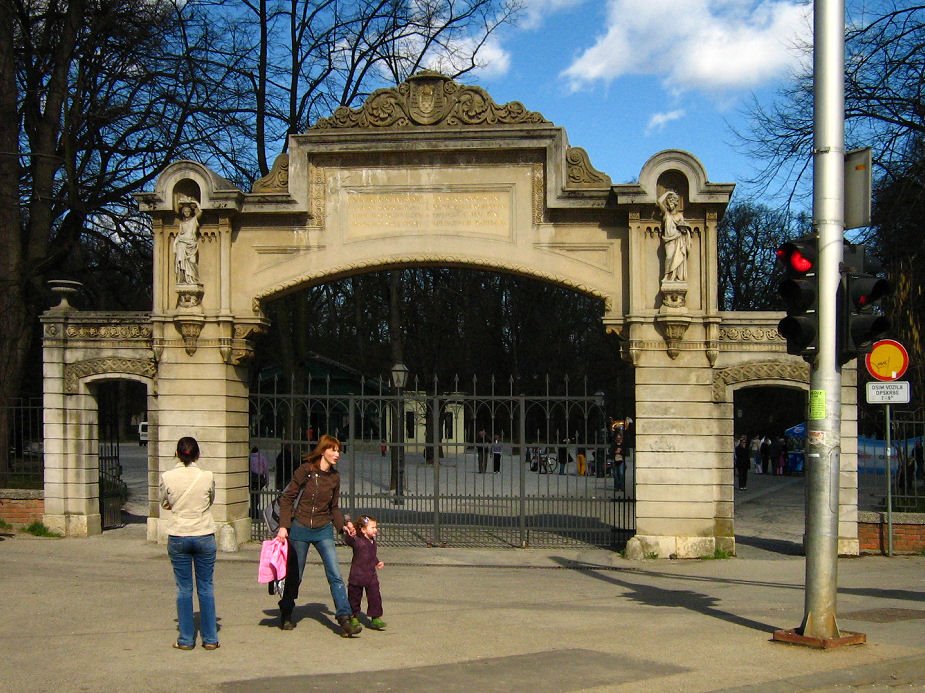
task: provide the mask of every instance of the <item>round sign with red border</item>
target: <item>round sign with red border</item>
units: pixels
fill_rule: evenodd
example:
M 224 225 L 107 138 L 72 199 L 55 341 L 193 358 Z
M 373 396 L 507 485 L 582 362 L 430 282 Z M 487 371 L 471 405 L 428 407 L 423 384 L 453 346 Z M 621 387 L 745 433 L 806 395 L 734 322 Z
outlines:
M 893 339 L 884 339 L 876 342 L 871 350 L 866 356 L 865 360 L 868 373 L 874 378 L 881 381 L 896 381 L 904 375 L 909 365 L 909 354 L 903 345 Z

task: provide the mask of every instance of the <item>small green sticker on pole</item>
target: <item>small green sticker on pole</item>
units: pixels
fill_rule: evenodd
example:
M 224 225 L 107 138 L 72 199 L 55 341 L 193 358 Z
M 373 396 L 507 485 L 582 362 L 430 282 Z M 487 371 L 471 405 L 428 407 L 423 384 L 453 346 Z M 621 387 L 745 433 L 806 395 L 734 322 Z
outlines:
M 826 418 L 826 392 L 823 390 L 811 390 L 809 400 L 809 420 L 822 420 Z

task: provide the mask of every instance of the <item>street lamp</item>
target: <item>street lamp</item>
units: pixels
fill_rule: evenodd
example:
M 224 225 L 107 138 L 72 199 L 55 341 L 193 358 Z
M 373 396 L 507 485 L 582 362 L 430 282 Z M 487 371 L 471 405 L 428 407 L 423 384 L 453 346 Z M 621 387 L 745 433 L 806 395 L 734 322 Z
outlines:
M 399 361 L 392 366 L 391 373 L 392 382 L 397 392 L 397 413 L 393 430 L 393 436 L 396 446 L 393 456 L 393 468 L 396 493 L 394 503 L 398 505 L 403 505 L 404 467 L 403 423 L 404 413 L 402 391 L 406 384 L 409 371 L 405 364 Z

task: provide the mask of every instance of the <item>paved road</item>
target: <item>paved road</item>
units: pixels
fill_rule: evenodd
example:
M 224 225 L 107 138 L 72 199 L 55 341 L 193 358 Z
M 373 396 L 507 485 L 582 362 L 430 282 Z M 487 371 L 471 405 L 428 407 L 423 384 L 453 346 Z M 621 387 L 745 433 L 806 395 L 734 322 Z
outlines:
M 172 573 L 163 547 L 145 542 L 141 523 L 82 540 L 39 539 L 21 535 L 0 535 L 0 589 L 4 618 L 0 620 L 0 690 L 60 693 L 95 691 L 207 692 L 378 691 L 633 692 L 925 690 L 925 557 L 866 557 L 840 560 L 838 615 L 842 630 L 866 633 L 868 644 L 824 652 L 769 641 L 774 629 L 798 627 L 803 617 L 805 561 L 795 554 L 802 494 L 800 478 L 754 479 L 736 501 L 740 551 L 734 560 L 630 561 L 605 550 L 500 550 L 383 548 L 380 553 L 386 564 L 381 576 L 388 629 L 345 640 L 337 636 L 327 587 L 316 559 L 308 566 L 294 632 L 279 631 L 277 604 L 256 581 L 257 546 L 218 556 L 216 589 L 222 647 L 216 652 L 171 650 L 176 634 Z M 350 554 L 340 548 L 344 568 Z

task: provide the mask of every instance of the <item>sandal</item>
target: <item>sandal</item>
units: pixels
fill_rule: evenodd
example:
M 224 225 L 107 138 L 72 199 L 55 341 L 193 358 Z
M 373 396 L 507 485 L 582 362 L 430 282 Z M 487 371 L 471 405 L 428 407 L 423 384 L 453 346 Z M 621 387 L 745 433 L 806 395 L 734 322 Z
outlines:
M 220 647 L 220 643 L 216 642 L 214 643 L 204 643 L 202 646 L 204 650 L 208 650 L 210 651 L 218 649 Z
M 178 642 L 174 642 L 172 646 L 175 649 L 186 651 L 190 651 L 194 649 L 194 645 L 185 645 Z

